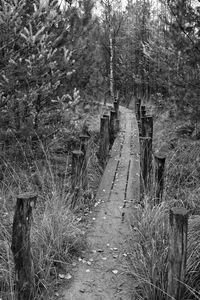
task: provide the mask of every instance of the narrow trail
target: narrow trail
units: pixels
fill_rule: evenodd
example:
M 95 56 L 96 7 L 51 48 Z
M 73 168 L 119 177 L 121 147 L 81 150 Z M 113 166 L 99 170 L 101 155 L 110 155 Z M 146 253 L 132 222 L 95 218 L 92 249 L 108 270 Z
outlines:
M 87 238 L 88 247 L 84 255 L 85 263 L 80 262 L 75 273 L 74 279 L 69 289 L 65 291 L 63 300 L 132 300 L 131 291 L 133 283 L 126 273 L 124 267 L 126 264 L 126 248 L 129 238 L 129 231 L 128 216 L 132 204 L 139 199 L 139 142 L 137 124 L 134 113 L 131 109 L 120 107 L 120 120 L 121 128 L 112 148 L 110 157 L 102 178 L 96 198 L 96 202 L 99 204 L 91 216 L 91 224 L 88 231 Z

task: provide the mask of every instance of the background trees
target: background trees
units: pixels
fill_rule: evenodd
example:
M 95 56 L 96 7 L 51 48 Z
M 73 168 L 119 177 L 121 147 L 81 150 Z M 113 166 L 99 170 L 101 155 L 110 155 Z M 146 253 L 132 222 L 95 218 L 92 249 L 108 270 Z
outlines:
M 199 17 L 200 11 L 198 6 L 194 5 L 194 1 L 167 1 L 160 0 L 156 3 L 149 0 L 128 1 L 125 9 L 119 1 L 101 1 L 101 14 L 94 14 L 94 0 L 89 0 L 76 2 L 66 1 L 62 8 L 56 0 L 42 5 L 37 0 L 30 2 L 23 0 L 14 1 L 2 0 L 0 10 L 0 87 L 1 95 L 0 100 L 1 128 L 18 132 L 27 127 L 36 130 L 43 129 L 50 122 L 58 125 L 62 120 L 64 110 L 70 108 L 73 101 L 76 103 L 94 99 L 102 100 L 106 96 L 113 98 L 118 92 L 123 102 L 129 102 L 133 94 L 148 98 L 152 95 L 155 99 L 158 93 L 173 100 L 180 109 L 189 111 L 194 114 L 198 112 L 199 84 Z

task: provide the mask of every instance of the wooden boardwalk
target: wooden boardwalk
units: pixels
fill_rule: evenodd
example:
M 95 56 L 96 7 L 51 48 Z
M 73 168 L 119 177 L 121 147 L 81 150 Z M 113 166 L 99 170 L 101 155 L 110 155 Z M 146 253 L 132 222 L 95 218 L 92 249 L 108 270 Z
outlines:
M 133 285 L 125 270 L 126 260 L 126 252 L 130 232 L 128 218 L 133 203 L 139 201 L 139 175 L 140 171 L 139 164 L 139 141 L 136 117 L 131 109 L 120 107 L 120 131 L 113 145 L 110 157 L 100 184 L 96 198 L 96 206 L 95 210 L 91 215 L 91 223 L 88 230 L 87 239 L 88 246 L 87 250 L 84 254 L 84 261 L 80 261 L 74 275 L 74 279 L 69 289 L 65 291 L 63 300 L 132 300 L 131 286 Z

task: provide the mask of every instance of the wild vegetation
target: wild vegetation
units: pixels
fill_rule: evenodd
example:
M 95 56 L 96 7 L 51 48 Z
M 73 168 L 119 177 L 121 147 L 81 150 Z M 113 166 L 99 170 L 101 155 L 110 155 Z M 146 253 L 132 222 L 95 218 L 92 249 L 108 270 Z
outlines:
M 96 120 L 100 109 L 98 103 L 113 99 L 118 95 L 122 105 L 128 105 L 133 97 L 139 96 L 153 108 L 155 121 L 154 149 L 167 148 L 168 156 L 166 172 L 164 202 L 160 205 L 152 208 L 146 198 L 143 205 L 137 207 L 133 229 L 133 243 L 131 243 L 130 272 L 138 282 L 137 294 L 139 299 L 163 299 L 166 288 L 167 224 L 166 213 L 171 206 L 183 205 L 189 209 L 192 216 L 189 223 L 189 254 L 187 280 L 186 299 L 198 298 L 199 272 L 197 267 L 199 263 L 197 238 L 199 231 L 199 137 L 199 84 L 200 74 L 199 69 L 200 49 L 199 45 L 200 27 L 199 22 L 200 8 L 195 0 L 155 1 L 145 0 L 127 1 L 126 6 L 118 0 L 103 0 L 98 3 L 93 0 L 76 1 L 0 0 L 0 146 L 0 183 L 1 187 L 0 200 L 0 298 L 5 299 L 14 299 L 14 281 L 12 253 L 10 249 L 13 217 L 16 195 L 26 191 L 37 191 L 38 198 L 34 216 L 31 239 L 38 292 L 37 299 L 41 296 L 51 299 L 52 287 L 56 288 L 60 283 L 59 276 L 63 269 L 68 271 L 74 256 L 78 255 L 85 246 L 82 222 L 92 205 L 102 171 L 97 157 L 99 124 Z M 73 194 L 71 190 L 71 151 L 80 147 L 79 136 L 82 132 L 89 134 L 89 160 L 88 169 L 89 181 L 87 189 L 80 191 L 76 206 L 73 210 L 70 205 Z

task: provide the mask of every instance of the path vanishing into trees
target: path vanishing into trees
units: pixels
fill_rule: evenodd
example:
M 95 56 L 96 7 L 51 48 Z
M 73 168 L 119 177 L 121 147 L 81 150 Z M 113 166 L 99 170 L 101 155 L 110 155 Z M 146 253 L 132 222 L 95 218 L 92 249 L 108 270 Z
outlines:
M 106 167 L 97 193 L 95 209 L 92 213 L 89 227 L 87 235 L 87 248 L 82 259 L 75 268 L 73 278 L 69 288 L 63 294 L 62 300 L 132 300 L 131 296 L 133 287 L 133 283 L 126 270 L 127 260 L 128 243 L 130 234 L 129 224 L 129 218 L 132 205 L 139 200 L 139 175 L 140 171 L 139 166 L 139 140 L 137 123 L 133 109 L 129 108 L 120 107 L 120 131 L 114 142 L 108 162 Z

